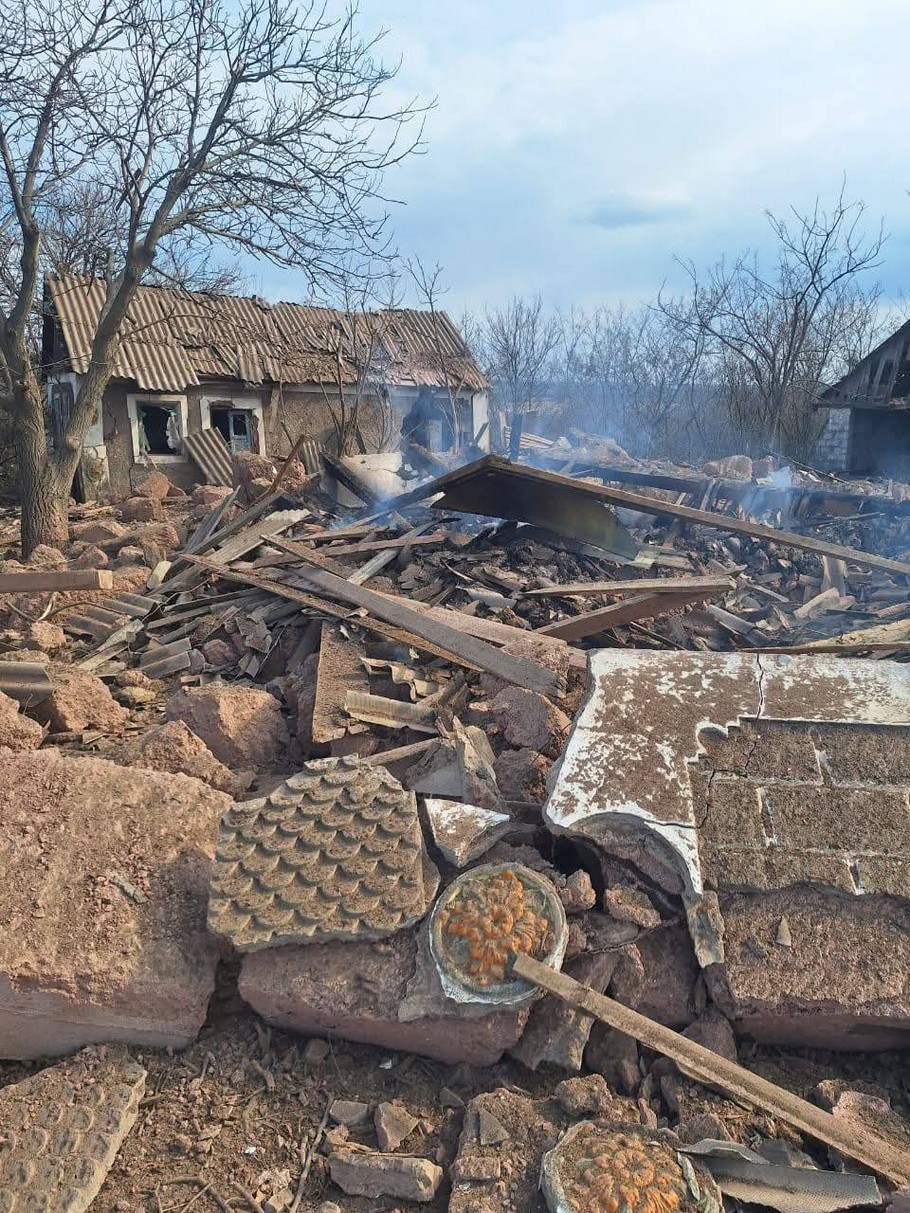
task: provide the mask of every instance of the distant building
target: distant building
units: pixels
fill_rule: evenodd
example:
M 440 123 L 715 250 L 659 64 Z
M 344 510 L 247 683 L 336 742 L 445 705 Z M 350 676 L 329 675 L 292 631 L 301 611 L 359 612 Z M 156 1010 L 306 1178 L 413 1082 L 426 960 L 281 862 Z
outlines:
M 910 479 L 910 322 L 907 322 L 865 357 L 838 382 L 821 393 L 816 407 L 826 414 L 825 427 L 815 449 L 815 462 L 821 468 L 867 476 L 879 475 L 905 480 Z
M 411 310 L 353 313 L 301 305 L 146 286 L 139 288 L 127 318 L 100 414 L 91 425 L 84 444 L 93 482 L 107 485 L 114 494 L 129 494 L 131 468 L 137 464 L 159 466 L 179 487 L 191 487 L 205 478 L 192 457 L 193 435 L 216 429 L 232 452 L 245 450 L 281 459 L 301 433 L 334 451 L 342 392 L 349 406 L 359 397 L 362 436 L 366 449 L 375 449 L 384 429 L 398 435 L 403 418 L 413 415 L 416 402 L 427 422 L 420 434 L 435 449 L 468 444 L 477 438 L 488 449 L 488 383 L 448 315 Z M 79 384 L 88 367 L 91 343 L 106 292 L 102 281 L 60 275 L 47 279 L 42 357 L 53 430 L 59 440 Z M 457 426 L 433 423 L 451 416 L 450 390 L 455 399 Z

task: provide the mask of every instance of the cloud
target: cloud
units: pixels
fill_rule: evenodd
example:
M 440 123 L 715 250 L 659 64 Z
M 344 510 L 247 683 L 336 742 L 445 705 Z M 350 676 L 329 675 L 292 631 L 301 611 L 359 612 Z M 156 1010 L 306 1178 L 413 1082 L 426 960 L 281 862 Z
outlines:
M 608 230 L 654 225 L 686 217 L 691 213 L 690 205 L 677 201 L 616 193 L 605 198 L 594 207 L 586 222 Z
M 764 0 L 760 6 L 717 0 L 538 0 L 443 0 L 421 7 L 410 0 L 359 0 L 364 32 L 386 26 L 384 57 L 403 60 L 390 100 L 420 95 L 439 101 L 427 120 L 427 151 L 388 175 L 385 193 L 406 203 L 392 208 L 391 226 L 401 252 L 444 265 L 450 288 L 445 305 L 451 311 L 500 303 L 512 293 L 537 293 L 561 305 L 650 298 L 666 279 L 673 289 L 677 255 L 704 264 L 747 248 L 768 249 L 767 207 L 778 213 L 835 197 L 846 172 L 848 193 L 866 200 L 871 229 L 883 213 L 893 234 L 880 275 L 890 293 L 897 293 L 910 237 L 910 172 L 895 171 L 894 149 L 905 144 L 904 115 L 883 81 L 901 79 L 910 31 L 910 5 L 896 6 L 892 0 Z M 282 272 L 263 270 L 270 295 Z M 276 289 L 286 298 L 294 295 L 293 282 Z

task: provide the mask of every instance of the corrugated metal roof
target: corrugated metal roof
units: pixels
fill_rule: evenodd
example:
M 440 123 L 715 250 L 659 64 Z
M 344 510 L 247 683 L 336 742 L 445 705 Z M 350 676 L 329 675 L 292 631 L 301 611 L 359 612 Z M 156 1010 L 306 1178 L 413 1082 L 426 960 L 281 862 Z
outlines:
M 233 473 L 229 447 L 218 430 L 210 428 L 187 434 L 184 438 L 184 444 L 191 457 L 203 473 L 207 483 L 229 487 L 233 486 Z
M 142 390 L 181 390 L 206 378 L 230 377 L 251 385 L 272 382 L 299 384 L 335 382 L 339 370 L 337 352 L 341 348 L 341 374 L 345 382 L 355 382 L 358 357 L 362 362 L 372 339 L 380 341 L 384 381 L 393 386 L 445 386 L 447 374 L 450 386 L 482 392 L 489 385 L 448 316 L 438 311 L 435 324 L 430 313 L 407 309 L 357 314 L 284 302 L 272 305 L 260 299 L 179 291 L 155 287 L 139 287 L 130 309 L 114 361 L 113 376 L 135 380 Z M 105 298 L 105 284 L 99 280 L 63 275 L 47 278 L 49 297 L 56 312 L 73 369 L 83 375 L 88 369 L 92 339 Z

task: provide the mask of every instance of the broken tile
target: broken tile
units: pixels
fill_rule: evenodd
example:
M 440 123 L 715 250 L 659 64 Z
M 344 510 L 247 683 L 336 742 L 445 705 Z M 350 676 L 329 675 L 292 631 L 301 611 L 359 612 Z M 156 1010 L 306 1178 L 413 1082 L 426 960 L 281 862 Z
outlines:
M 0 1090 L 0 1207 L 7 1213 L 26 1213 L 43 1209 L 51 1213 L 84 1213 L 98 1194 L 121 1145 L 136 1121 L 147 1072 L 124 1051 L 105 1047 L 89 1049 Z
M 394 933 L 419 920 L 426 913 L 436 886 L 435 872 L 425 854 L 414 794 L 405 791 L 383 766 L 370 766 L 355 757 L 318 760 L 285 782 L 269 796 L 235 805 L 222 821 L 209 907 L 209 927 L 245 952 L 288 944 L 342 938 L 375 938 Z
M 433 841 L 446 860 L 461 869 L 485 853 L 490 847 L 507 833 L 512 823 L 508 815 L 473 805 L 437 798 L 427 798 L 424 803 Z
M 402 1105 L 382 1101 L 377 1107 L 373 1118 L 380 1150 L 384 1152 L 394 1152 L 416 1127 L 418 1120 Z
M 349 1195 L 376 1198 L 386 1196 L 422 1203 L 430 1202 L 435 1196 L 443 1177 L 442 1168 L 426 1159 L 410 1156 L 369 1152 L 357 1152 L 344 1148 L 333 1150 L 329 1157 L 329 1171 L 333 1182 Z

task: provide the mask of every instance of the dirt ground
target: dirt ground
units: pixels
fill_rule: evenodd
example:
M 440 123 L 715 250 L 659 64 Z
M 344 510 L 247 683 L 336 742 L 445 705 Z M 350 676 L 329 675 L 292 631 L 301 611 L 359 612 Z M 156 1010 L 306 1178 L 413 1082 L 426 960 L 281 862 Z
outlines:
M 398 1149 L 449 1166 L 455 1158 L 464 1115 L 464 1104 L 480 1093 L 502 1089 L 533 1098 L 548 1098 L 566 1073 L 549 1067 L 535 1073 L 509 1058 L 488 1069 L 446 1066 L 418 1057 L 335 1040 L 324 1043 L 272 1030 L 251 1013 L 232 990 L 236 973 L 225 966 L 208 1021 L 197 1042 L 182 1053 L 130 1050 L 149 1072 L 138 1123 L 125 1142 L 93 1208 L 93 1213 L 181 1213 L 185 1210 L 264 1213 L 269 1195 L 286 1185 L 296 1193 L 303 1166 L 308 1168 L 299 1211 L 316 1213 L 323 1201 L 332 1201 L 345 1213 L 390 1213 L 421 1209 L 434 1213 L 447 1211 L 451 1188 L 446 1180 L 432 1203 L 419 1205 L 391 1198 L 371 1199 L 346 1196 L 330 1181 L 323 1149 L 334 1127 L 325 1115 L 333 1099 L 368 1103 L 371 1112 L 364 1125 L 334 1132 L 374 1150 L 377 1145 L 372 1113 L 381 1101 L 402 1104 L 417 1120 L 417 1127 Z M 771 1049 L 745 1044 L 739 1058 L 762 1075 L 809 1099 L 820 1082 L 831 1079 L 886 1094 L 910 1133 L 910 1054 L 857 1055 Z M 695 1084 L 684 1083 L 686 1115 L 719 1111 L 730 1134 L 747 1143 L 760 1133 L 788 1137 L 785 1127 L 732 1105 Z M 0 1087 L 40 1067 L 0 1063 Z M 507 1174 L 513 1149 L 507 1141 L 498 1147 Z M 543 1213 L 543 1199 L 535 1193 L 525 1213 Z M 823 1147 L 817 1148 L 816 1161 L 829 1166 Z M 317 1134 L 320 1142 L 311 1157 L 310 1147 Z M 651 1107 L 666 1109 L 656 1095 Z M 875 1126 L 893 1137 L 888 1125 Z

